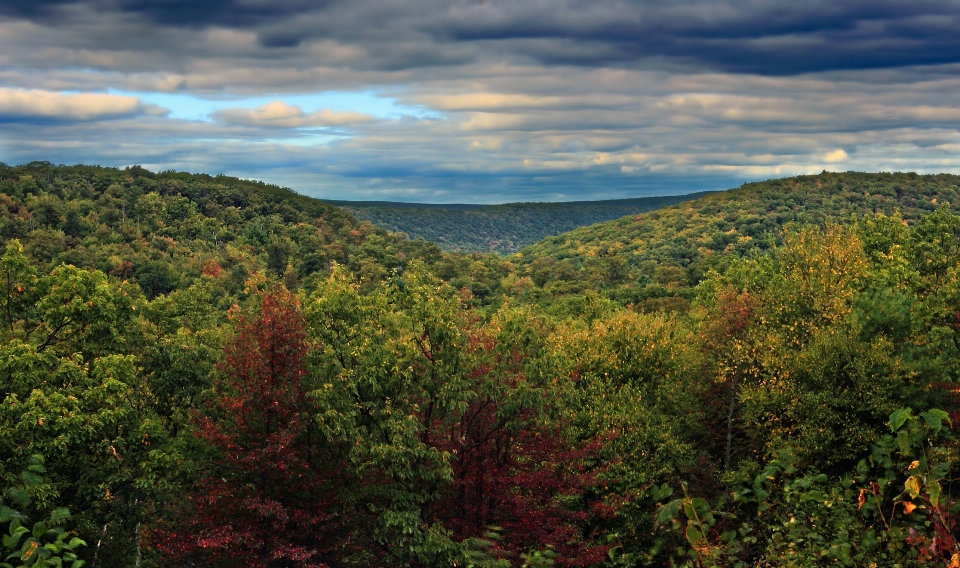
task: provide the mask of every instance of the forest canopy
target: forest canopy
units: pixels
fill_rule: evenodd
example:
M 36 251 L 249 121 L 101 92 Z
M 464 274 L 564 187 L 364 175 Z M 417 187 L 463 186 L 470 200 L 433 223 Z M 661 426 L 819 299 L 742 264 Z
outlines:
M 513 256 L 455 253 L 360 222 L 348 212 L 278 187 L 221 176 L 35 163 L 0 167 L 0 527 L 5 535 L 1 562 L 18 565 L 155 566 L 950 566 L 960 563 L 955 435 L 960 353 L 960 217 L 954 211 L 960 178 L 906 174 L 822 174 L 760 183 L 552 237 Z
M 583 226 L 591 225 L 660 208 L 666 205 L 699 198 L 709 192 L 699 192 L 684 195 L 651 197 L 615 200 L 544 203 L 512 203 L 497 205 L 431 204 L 348 201 L 327 201 L 349 211 L 359 218 L 394 232 L 402 232 L 413 238 L 419 238 L 436 243 L 445 250 L 467 252 L 494 252 L 509 255 L 548 236 L 553 236 Z

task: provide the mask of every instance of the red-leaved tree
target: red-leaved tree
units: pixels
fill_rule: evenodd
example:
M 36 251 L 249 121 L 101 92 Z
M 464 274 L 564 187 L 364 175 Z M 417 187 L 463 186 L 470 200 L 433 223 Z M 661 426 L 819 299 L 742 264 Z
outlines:
M 334 546 L 333 481 L 339 467 L 313 429 L 307 404 L 304 364 L 309 349 L 304 320 L 294 295 L 280 289 L 264 294 L 258 316 L 238 318 L 236 338 L 226 347 L 224 361 L 219 367 L 221 375 L 210 403 L 210 416 L 197 416 L 198 435 L 217 451 L 213 469 L 200 481 L 198 490 L 190 497 L 188 531 L 163 535 L 159 547 L 174 558 L 197 557 L 227 565 L 258 567 L 276 566 L 321 567 Z
M 592 566 L 604 560 L 609 546 L 594 539 L 589 527 L 598 519 L 614 513 L 597 499 L 598 472 L 595 458 L 600 441 L 578 446 L 564 435 L 561 421 L 547 419 L 557 394 L 539 380 L 527 378 L 523 365 L 530 355 L 524 349 L 503 344 L 504 337 L 497 337 L 486 328 L 468 329 L 468 348 L 475 363 L 468 376 L 477 396 L 457 420 L 432 423 L 432 439 L 440 448 L 453 454 L 453 482 L 438 505 L 438 517 L 461 538 L 481 536 L 492 527 L 500 527 L 502 539 L 496 545 L 496 552 L 517 562 L 524 551 L 552 549 L 557 555 L 555 562 L 567 566 Z

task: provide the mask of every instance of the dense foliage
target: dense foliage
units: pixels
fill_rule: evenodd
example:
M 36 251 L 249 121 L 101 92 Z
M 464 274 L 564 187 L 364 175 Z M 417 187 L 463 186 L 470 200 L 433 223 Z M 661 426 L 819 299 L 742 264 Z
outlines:
M 288 287 L 296 287 L 316 273 L 328 274 L 332 263 L 343 264 L 369 283 L 380 281 L 394 268 L 401 268 L 416 257 L 432 265 L 443 257 L 435 244 L 398 238 L 367 223 L 361 223 L 343 210 L 279 187 L 222 176 L 168 172 L 155 174 L 138 167 L 121 170 L 85 166 L 63 167 L 40 162 L 16 167 L 0 166 L 0 238 L 22 240 L 29 258 L 42 270 L 62 264 L 93 269 L 137 284 L 148 299 L 190 286 L 205 273 L 223 280 L 226 293 L 241 293 L 246 279 L 255 272 L 281 278 Z
M 343 207 L 360 218 L 371 222 L 377 226 L 434 242 L 449 251 L 513 253 L 546 237 L 560 234 L 582 226 L 590 225 L 652 210 L 671 204 L 698 198 L 706 193 L 695 193 L 690 195 L 652 197 L 614 200 L 548 203 L 515 203 L 485 206 L 405 204 L 401 203 L 334 201 L 329 202 Z
M 517 265 L 518 275 L 529 278 L 522 288 L 552 303 L 565 296 L 578 296 L 592 290 L 622 305 L 631 304 L 647 311 L 670 310 L 685 311 L 696 294 L 694 288 L 710 270 L 724 271 L 733 259 L 763 252 L 782 242 L 784 226 L 834 222 L 847 223 L 852 216 L 899 213 L 908 222 L 942 207 L 960 206 L 960 176 L 946 175 L 839 173 L 818 174 L 746 184 L 738 189 L 712 194 L 696 200 L 550 237 L 510 258 Z
M 538 259 L 444 253 L 433 245 L 396 236 L 286 190 L 222 177 L 34 164 L 2 168 L 0 278 L 0 531 L 5 533 L 2 564 L 23 565 L 274 567 L 327 566 L 960 566 L 960 502 L 952 493 L 959 448 L 952 427 L 960 416 L 960 218 L 943 205 L 954 198 L 953 177 L 830 175 L 779 181 L 783 187 L 806 187 L 811 223 L 774 216 L 764 247 L 697 252 L 700 268 L 670 290 L 687 302 L 683 307 L 615 301 L 626 283 L 587 277 L 595 268 L 588 248 L 537 273 Z M 640 256 L 689 243 L 702 233 L 669 232 L 666 219 L 690 219 L 715 236 L 730 230 L 707 221 L 712 207 L 735 207 L 736 191 L 660 212 L 656 239 L 622 241 Z M 856 211 L 850 197 L 858 184 L 900 183 L 900 212 Z M 739 190 L 745 211 L 777 198 L 771 182 Z M 536 248 L 555 251 L 585 232 Z M 679 255 L 670 261 L 682 272 L 695 262 Z M 550 272 L 569 260 L 569 278 Z

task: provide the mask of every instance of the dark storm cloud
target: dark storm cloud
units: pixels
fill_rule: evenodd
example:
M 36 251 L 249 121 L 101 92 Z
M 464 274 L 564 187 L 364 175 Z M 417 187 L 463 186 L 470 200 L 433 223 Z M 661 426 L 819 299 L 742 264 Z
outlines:
M 629 2 L 612 0 L 193 0 L 0 0 L 0 161 L 16 163 L 35 160 L 219 172 L 268 180 L 324 197 L 440 201 L 491 201 L 596 198 L 724 188 L 743 180 L 816 172 L 823 169 L 957 171 L 960 141 L 960 0 L 805 1 L 719 0 Z M 303 102 L 330 91 L 362 94 L 344 103 Z M 395 100 L 397 113 L 362 107 L 377 96 Z M 233 101 L 191 115 L 181 102 Z
M 10 1 L 0 2 L 0 16 L 4 16 L 34 19 L 47 19 L 54 15 L 55 9 L 60 6 L 79 3 L 82 0 L 12 0 Z
M 69 19 L 71 13 L 63 8 L 80 5 L 89 6 L 100 12 L 118 12 L 138 15 L 151 22 L 166 25 L 197 27 L 212 26 L 252 26 L 323 8 L 328 2 L 317 0 L 279 0 L 275 2 L 256 0 L 45 0 L 6 0 L 0 3 L 0 15 L 6 15 L 44 21 Z
M 368 0 L 340 1 L 286 0 L 8 0 L 0 3 L 0 14 L 65 27 L 85 9 L 94 14 L 119 15 L 153 25 L 197 29 L 212 27 L 253 31 L 264 51 L 297 49 L 310 41 L 333 41 L 362 48 L 366 55 L 351 62 L 355 68 L 397 69 L 459 63 L 491 57 L 533 58 L 547 64 L 630 65 L 652 58 L 670 58 L 686 64 L 724 71 L 781 75 L 839 69 L 863 69 L 960 62 L 960 5 L 950 0 L 797 1 L 743 1 L 719 0 L 626 2 L 606 0 L 410 0 L 404 1 Z M 443 54 L 457 45 L 470 45 L 470 50 L 451 58 Z M 117 49 L 134 38 L 112 37 Z
M 506 3 L 496 7 L 486 3 L 446 15 L 444 25 L 451 38 L 461 41 L 553 40 L 553 43 L 527 43 L 546 62 L 597 65 L 632 62 L 655 56 L 670 57 L 726 71 L 781 75 L 825 70 L 891 67 L 960 61 L 960 5 L 947 1 L 885 2 L 721 2 L 708 0 L 697 2 L 567 2 L 545 10 L 543 3 Z M 594 46 L 593 58 L 584 46 Z

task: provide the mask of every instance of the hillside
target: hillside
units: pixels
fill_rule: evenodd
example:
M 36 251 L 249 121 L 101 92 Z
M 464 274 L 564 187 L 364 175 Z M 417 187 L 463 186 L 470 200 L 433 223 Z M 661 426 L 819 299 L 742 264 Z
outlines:
M 598 290 L 621 304 L 632 304 L 645 309 L 685 309 L 694 293 L 693 288 L 709 270 L 722 270 L 732 259 L 763 251 L 781 241 L 783 228 L 792 224 L 823 225 L 830 222 L 848 222 L 852 216 L 899 213 L 907 223 L 939 208 L 960 206 L 960 176 L 904 173 L 826 173 L 745 184 L 739 188 L 713 194 L 650 212 L 578 229 L 547 238 L 511 257 L 520 275 L 529 277 L 550 301 L 559 296 Z
M 513 203 L 489 206 L 464 204 L 429 204 L 347 201 L 327 201 L 329 203 L 343 207 L 359 218 L 392 231 L 405 233 L 412 238 L 421 238 L 433 242 L 450 251 L 513 253 L 544 238 L 580 227 L 652 210 L 668 205 L 701 197 L 710 192 L 701 192 L 687 195 L 650 197 L 615 200 L 562 202 L 554 203 Z
M 30 565 L 209 568 L 527 566 L 608 567 L 681 566 L 952 566 L 958 558 L 960 502 L 951 492 L 960 470 L 954 426 L 960 418 L 960 217 L 948 208 L 960 195 L 957 176 L 832 174 L 768 181 L 553 237 L 512 257 L 444 252 L 435 243 L 407 239 L 291 190 L 224 176 L 34 163 L 0 167 L 0 529 L 4 559 L 40 557 Z
M 243 292 L 250 275 L 279 278 L 293 290 L 319 275 L 328 275 L 333 262 L 345 266 L 371 286 L 416 258 L 432 266 L 442 262 L 447 279 L 460 277 L 461 286 L 473 282 L 462 274 L 475 259 L 449 258 L 434 244 L 398 236 L 360 220 L 340 208 L 281 187 L 229 177 L 168 171 L 155 173 L 136 166 L 122 170 L 92 166 L 56 166 L 42 161 L 19 166 L 0 165 L 0 245 L 17 238 L 31 261 L 41 272 L 63 263 L 98 270 L 136 285 L 149 298 L 187 288 L 203 276 L 213 274 L 227 303 Z

